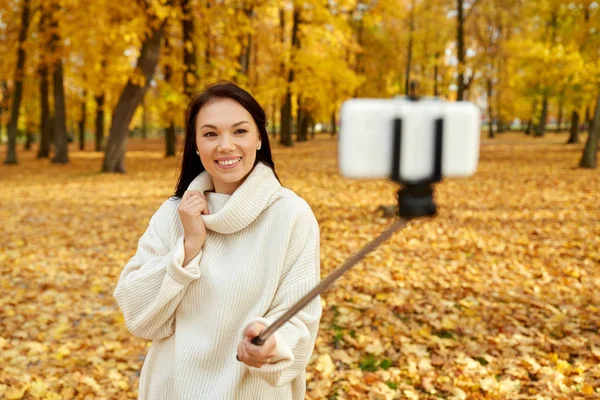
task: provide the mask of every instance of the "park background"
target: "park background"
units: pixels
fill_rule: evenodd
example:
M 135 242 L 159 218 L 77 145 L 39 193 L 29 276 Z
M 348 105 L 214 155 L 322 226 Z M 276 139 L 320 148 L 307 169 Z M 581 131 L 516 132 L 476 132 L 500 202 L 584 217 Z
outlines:
M 480 164 L 474 177 L 436 184 L 437 218 L 413 221 L 322 295 L 324 312 L 313 357 L 308 368 L 307 399 L 583 399 L 600 397 L 600 180 L 596 167 L 600 119 L 600 3 L 592 0 L 304 0 L 141 0 L 118 2 L 103 0 L 0 0 L 0 149 L 4 162 L 0 167 L 0 399 L 135 399 L 137 381 L 148 343 L 129 335 L 112 295 L 120 271 L 133 253 L 151 215 L 174 190 L 181 148 L 185 108 L 191 96 L 211 82 L 228 79 L 251 91 L 267 111 L 276 167 L 282 182 L 307 200 L 320 223 L 323 277 L 393 222 L 381 206 L 392 205 L 397 187 L 388 181 L 348 181 L 337 172 L 337 128 L 342 101 L 354 97 L 388 97 L 409 94 L 415 81 L 415 94 L 476 103 L 483 113 Z

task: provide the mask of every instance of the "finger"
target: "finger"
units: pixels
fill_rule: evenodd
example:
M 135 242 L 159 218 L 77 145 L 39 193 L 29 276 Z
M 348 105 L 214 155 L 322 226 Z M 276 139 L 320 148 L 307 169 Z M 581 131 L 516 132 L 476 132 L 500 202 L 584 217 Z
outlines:
M 196 206 L 205 204 L 206 206 L 207 202 L 205 200 L 195 197 L 197 198 L 194 198 L 190 199 L 188 203 L 184 204 L 184 208 L 187 209 L 191 209 Z
M 265 327 L 264 325 L 256 322 L 254 322 L 248 326 L 245 333 L 245 337 L 249 340 L 251 340 L 255 337 L 259 335 L 260 333 Z
M 201 199 L 206 200 L 206 198 L 201 192 L 197 191 L 186 191 L 183 196 L 182 199 L 182 203 L 184 204 L 188 202 L 193 199 Z
M 270 354 L 270 350 L 254 345 L 247 341 L 244 341 L 244 350 L 245 354 L 247 354 L 249 358 L 253 359 L 258 362 L 265 363 L 275 355 Z

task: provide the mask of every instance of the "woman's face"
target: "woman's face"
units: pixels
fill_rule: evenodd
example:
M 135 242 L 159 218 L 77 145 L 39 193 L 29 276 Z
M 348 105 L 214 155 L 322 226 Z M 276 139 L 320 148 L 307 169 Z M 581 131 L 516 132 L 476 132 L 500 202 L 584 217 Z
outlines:
M 215 192 L 219 193 L 232 194 L 243 182 L 253 168 L 257 150 L 260 145 L 260 134 L 252 116 L 245 108 L 233 99 L 223 98 L 211 101 L 199 110 L 196 120 L 196 144 L 202 164 L 213 179 Z

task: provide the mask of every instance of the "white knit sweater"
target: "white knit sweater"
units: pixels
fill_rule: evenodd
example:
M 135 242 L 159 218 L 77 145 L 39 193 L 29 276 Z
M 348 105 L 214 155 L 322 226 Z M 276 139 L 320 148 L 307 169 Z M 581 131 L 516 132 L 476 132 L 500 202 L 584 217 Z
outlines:
M 320 281 L 319 232 L 317 222 L 308 204 L 289 189 L 281 187 L 270 168 L 259 162 L 239 188 L 231 195 L 209 192 L 213 187 L 211 176 L 204 172 L 193 181 L 189 188 L 199 190 L 207 196 L 210 214 L 203 217 L 208 232 L 203 250 L 184 267 L 183 229 L 177 210 L 180 200 L 166 200 L 151 219 L 148 228 L 139 241 L 136 254 L 126 265 L 120 277 L 114 295 L 124 315 L 127 327 L 133 335 L 153 340 L 140 376 L 139 399 L 148 400 L 299 400 L 305 397 L 305 370 L 315 343 L 321 312 L 320 298 L 315 299 L 275 333 L 278 354 L 273 363 L 257 368 L 250 367 L 236 360 L 237 347 L 247 326 L 256 320 L 268 326 Z

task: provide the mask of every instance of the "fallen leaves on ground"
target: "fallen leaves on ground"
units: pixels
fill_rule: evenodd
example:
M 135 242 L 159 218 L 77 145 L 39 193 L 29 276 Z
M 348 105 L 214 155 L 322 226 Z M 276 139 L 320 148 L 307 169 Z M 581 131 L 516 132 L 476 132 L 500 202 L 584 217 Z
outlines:
M 576 169 L 582 145 L 563 145 L 566 135 L 550 135 L 539 141 L 512 134 L 482 143 L 480 164 L 476 175 L 470 179 L 448 180 L 436 186 L 437 218 L 411 221 L 408 226 L 358 264 L 321 297 L 324 308 L 317 344 L 307 374 L 307 399 L 547 399 L 600 397 L 600 176 L 597 170 Z M 0 166 L 0 366 L 0 399 L 121 399 L 136 398 L 139 372 L 149 343 L 131 336 L 111 295 L 119 275 L 134 249 L 153 212 L 174 190 L 178 160 L 163 158 L 161 141 L 130 141 L 126 175 L 100 174 L 101 153 L 71 151 L 69 165 L 54 165 L 34 158 L 35 152 L 20 154 L 20 166 Z M 380 205 L 393 205 L 397 187 L 388 181 L 346 181 L 336 173 L 336 141 L 323 137 L 288 149 L 273 145 L 277 169 L 282 182 L 310 202 L 321 228 L 322 273 L 324 277 L 393 222 L 376 211 Z

